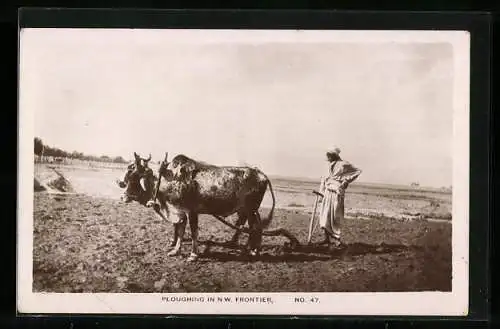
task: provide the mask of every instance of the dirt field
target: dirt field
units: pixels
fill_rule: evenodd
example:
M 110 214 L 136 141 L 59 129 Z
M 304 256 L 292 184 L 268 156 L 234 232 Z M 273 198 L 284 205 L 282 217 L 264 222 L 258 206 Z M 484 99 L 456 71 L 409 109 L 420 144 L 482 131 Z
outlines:
M 240 250 L 219 245 L 231 237 L 233 231 L 209 216 L 200 216 L 201 257 L 197 263 L 188 263 L 186 259 L 190 252 L 189 227 L 186 231 L 187 240 L 184 244 L 181 257 L 166 257 L 173 232 L 171 225 L 157 219 L 152 211 L 136 203 L 124 204 L 118 200 L 123 191 L 117 187 L 114 179 L 124 176 L 121 170 L 60 167 L 58 171 L 77 194 L 55 194 L 45 191 L 34 193 L 34 211 L 33 290 L 38 292 L 274 292 L 355 291 L 359 292 L 396 291 L 451 290 L 451 196 L 449 192 L 404 188 L 353 186 L 348 191 L 346 198 L 347 217 L 343 226 L 345 249 L 332 252 L 320 247 L 307 247 L 291 252 L 284 249 L 285 238 L 264 237 L 262 254 L 258 259 L 251 261 L 241 254 Z M 314 183 L 294 182 L 275 179 L 273 183 L 279 207 L 270 228 L 285 227 L 302 242 L 306 241 L 310 212 L 314 200 L 310 190 L 318 186 Z M 35 174 L 40 186 L 58 178 L 46 165 L 38 165 Z M 439 221 L 428 221 L 424 218 L 446 219 Z M 246 236 L 242 235 L 240 245 L 246 243 Z M 414 220 L 401 221 L 402 217 Z M 267 209 L 262 209 L 261 214 L 267 213 Z M 317 231 L 316 240 L 321 238 Z

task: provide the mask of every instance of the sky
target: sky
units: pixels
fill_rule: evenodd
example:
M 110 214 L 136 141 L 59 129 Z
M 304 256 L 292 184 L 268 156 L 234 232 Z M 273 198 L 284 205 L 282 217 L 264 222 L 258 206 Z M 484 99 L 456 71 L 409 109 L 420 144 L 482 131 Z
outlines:
M 173 33 L 159 30 L 89 30 L 42 29 L 21 31 L 20 96 L 24 101 L 21 110 L 33 111 L 35 118 L 35 133 L 45 144 L 69 151 L 77 150 L 86 154 L 133 157 L 133 151 L 160 161 L 168 151 L 170 159 L 178 153 L 219 165 L 251 164 L 271 175 L 317 178 L 323 175 L 326 167 L 325 152 L 335 146 L 341 148 L 341 157 L 364 171 L 357 181 L 406 185 L 415 182 L 428 186 L 450 186 L 452 181 L 453 95 L 453 49 L 450 43 L 410 42 L 359 42 L 333 41 L 301 42 L 300 37 L 290 40 L 215 39 L 211 43 L 200 37 L 172 37 Z

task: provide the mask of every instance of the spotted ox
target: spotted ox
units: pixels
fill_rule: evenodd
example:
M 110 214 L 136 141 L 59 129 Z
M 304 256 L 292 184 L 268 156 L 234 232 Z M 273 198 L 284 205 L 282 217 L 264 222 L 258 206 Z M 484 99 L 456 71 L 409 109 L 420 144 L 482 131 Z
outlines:
M 192 248 L 188 261 L 196 260 L 198 256 L 198 215 L 207 214 L 222 219 L 234 214 L 238 215 L 237 226 L 241 227 L 248 221 L 250 229 L 248 244 L 250 255 L 254 256 L 258 254 L 260 250 L 263 230 L 269 225 L 273 217 L 275 205 L 275 196 L 269 179 L 263 172 L 256 168 L 229 166 L 217 166 L 194 160 L 184 155 L 178 155 L 168 162 L 168 152 L 159 169 L 159 179 L 156 184 L 155 199 L 147 202 L 147 207 L 153 207 L 159 216 L 175 224 L 176 236 L 175 248 L 167 254 L 172 257 L 180 253 L 181 242 L 188 222 L 191 230 Z M 258 211 L 268 186 L 271 194 L 273 203 L 269 213 L 265 219 L 261 219 Z M 238 231 L 233 237 L 233 241 L 238 240 Z
M 123 180 L 118 180 L 116 181 L 120 188 L 126 189 L 121 199 L 125 202 L 128 203 L 135 201 L 143 205 L 152 200 L 155 191 L 154 188 L 156 186 L 158 178 L 148 166 L 151 156 L 146 160 L 134 152 L 135 161 L 128 165 Z M 165 218 L 162 213 L 161 218 L 165 219 L 174 225 L 174 236 L 170 244 L 171 248 L 176 245 L 178 233 L 181 229 L 176 221 Z M 237 244 L 240 235 L 240 231 L 236 231 L 227 243 L 229 245 Z M 241 217 L 236 223 L 236 227 L 241 227 L 246 223 Z M 187 217 L 187 213 L 179 216 Z

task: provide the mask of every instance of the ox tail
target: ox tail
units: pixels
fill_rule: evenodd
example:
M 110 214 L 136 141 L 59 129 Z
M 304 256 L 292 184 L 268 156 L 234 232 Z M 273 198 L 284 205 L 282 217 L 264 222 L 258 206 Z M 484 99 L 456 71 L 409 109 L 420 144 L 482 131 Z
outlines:
M 261 223 L 261 227 L 263 228 L 267 228 L 270 224 L 273 218 L 275 208 L 276 200 L 274 192 L 272 186 L 271 181 L 263 172 L 259 170 L 260 172 L 265 178 L 269 187 L 270 192 L 272 197 L 272 205 L 268 215 L 266 218 L 262 219 Z

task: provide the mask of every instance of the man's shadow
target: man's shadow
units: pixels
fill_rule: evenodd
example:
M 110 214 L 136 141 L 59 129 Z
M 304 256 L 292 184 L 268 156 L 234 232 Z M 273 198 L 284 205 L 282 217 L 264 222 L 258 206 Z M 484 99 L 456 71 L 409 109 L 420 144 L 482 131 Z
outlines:
M 208 240 L 198 242 L 206 246 L 205 251 L 200 255 L 201 259 L 214 260 L 222 262 L 236 261 L 239 262 L 247 262 L 250 260 L 270 263 L 285 262 L 298 262 L 324 260 L 324 261 L 348 257 L 352 257 L 370 254 L 386 254 L 421 249 L 417 246 L 410 246 L 399 244 L 374 244 L 358 243 L 346 244 L 336 248 L 329 247 L 321 244 L 302 245 L 291 248 L 291 247 L 276 245 L 263 245 L 262 250 L 260 255 L 256 257 L 251 257 L 246 254 L 244 245 L 238 245 L 225 242 L 220 242 Z M 218 251 L 212 250 L 212 247 L 221 247 L 227 250 Z

